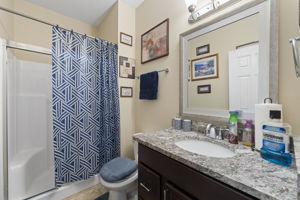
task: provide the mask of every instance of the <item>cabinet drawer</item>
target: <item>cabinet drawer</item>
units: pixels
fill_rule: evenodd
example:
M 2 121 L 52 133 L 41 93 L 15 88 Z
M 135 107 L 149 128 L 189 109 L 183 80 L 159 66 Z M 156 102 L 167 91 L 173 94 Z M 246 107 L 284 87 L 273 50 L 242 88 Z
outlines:
M 140 163 L 139 164 L 138 171 L 139 175 L 138 182 L 138 193 L 139 199 L 148 200 L 159 200 L 160 198 L 160 176 L 156 173 L 144 165 Z

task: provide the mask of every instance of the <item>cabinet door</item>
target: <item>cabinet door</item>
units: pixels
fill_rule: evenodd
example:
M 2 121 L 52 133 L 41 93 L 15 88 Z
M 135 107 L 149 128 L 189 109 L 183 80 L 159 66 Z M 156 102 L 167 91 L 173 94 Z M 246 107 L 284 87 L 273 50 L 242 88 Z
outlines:
M 174 186 L 168 183 L 165 183 L 164 188 L 163 194 L 164 200 L 194 200 L 188 196 Z
M 160 176 L 156 173 L 144 165 L 140 163 L 139 164 L 138 170 L 139 175 L 138 180 L 138 193 L 139 199 L 146 200 L 159 200 L 160 198 Z

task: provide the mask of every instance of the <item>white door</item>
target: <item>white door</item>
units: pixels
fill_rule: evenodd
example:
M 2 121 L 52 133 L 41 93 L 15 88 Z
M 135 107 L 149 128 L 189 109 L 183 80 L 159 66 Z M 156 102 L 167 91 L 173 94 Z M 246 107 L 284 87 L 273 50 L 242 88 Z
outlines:
M 257 44 L 253 44 L 239 48 L 236 50 L 229 52 L 229 104 L 230 110 L 241 110 L 244 114 L 248 113 L 249 114 L 254 114 L 254 106 L 259 102 L 258 95 L 258 87 L 259 59 L 259 47 L 258 42 Z

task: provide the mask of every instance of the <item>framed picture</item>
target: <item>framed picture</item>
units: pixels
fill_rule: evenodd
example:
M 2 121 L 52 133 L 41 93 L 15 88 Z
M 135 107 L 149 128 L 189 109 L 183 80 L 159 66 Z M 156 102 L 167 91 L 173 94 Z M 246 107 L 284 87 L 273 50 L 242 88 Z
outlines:
M 196 54 L 197 56 L 205 54 L 210 52 L 210 45 L 208 44 L 206 45 L 204 45 L 196 48 Z
M 195 59 L 191 61 L 191 77 L 192 81 L 196 81 L 201 80 L 218 78 L 219 74 L 218 65 L 218 54 L 213 54 L 215 55 L 212 55 L 204 57 L 197 59 Z
M 120 96 L 123 97 L 132 97 L 133 95 L 133 88 L 131 87 L 120 87 Z
M 126 44 L 127 45 L 132 46 L 133 41 L 133 37 L 130 35 L 126 34 L 122 32 L 120 34 L 120 41 L 122 44 Z
M 123 78 L 134 79 L 135 79 L 135 59 L 130 58 L 121 56 L 119 56 L 119 77 Z
M 211 93 L 211 85 L 200 85 L 198 86 L 197 87 L 197 93 L 200 94 L 204 94 Z
M 141 38 L 141 63 L 143 64 L 162 57 L 170 55 L 169 54 L 169 19 L 167 19 L 162 22 L 142 35 Z

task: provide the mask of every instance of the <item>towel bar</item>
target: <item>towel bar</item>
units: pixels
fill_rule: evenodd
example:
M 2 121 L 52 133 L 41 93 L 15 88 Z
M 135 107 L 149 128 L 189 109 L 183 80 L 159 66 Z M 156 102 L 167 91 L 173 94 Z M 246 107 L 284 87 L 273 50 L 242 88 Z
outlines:
M 166 68 L 158 71 L 156 72 L 164 72 L 168 73 L 170 71 L 168 70 L 170 69 Z M 141 78 L 139 77 L 141 76 L 136 76 L 137 79 Z

